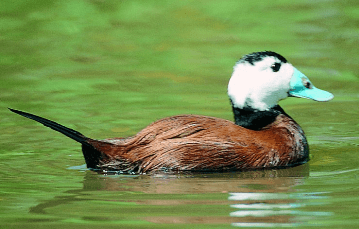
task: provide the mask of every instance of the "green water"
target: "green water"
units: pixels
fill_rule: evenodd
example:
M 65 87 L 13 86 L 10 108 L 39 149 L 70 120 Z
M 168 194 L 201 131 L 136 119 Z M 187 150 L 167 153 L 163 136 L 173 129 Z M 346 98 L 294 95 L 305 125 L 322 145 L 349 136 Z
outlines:
M 357 65 L 359 58 L 359 3 L 353 0 L 343 1 L 162 1 L 109 1 L 99 0 L 77 1 L 33 1 L 18 0 L 0 2 L 0 80 L 0 124 L 1 128 L 0 169 L 0 228 L 229 228 L 244 227 L 359 228 L 359 121 L 359 78 Z M 332 92 L 336 98 L 326 104 L 291 97 L 280 104 L 304 129 L 310 144 L 311 161 L 305 165 L 289 169 L 219 174 L 128 176 L 98 174 L 84 169 L 80 145 L 51 130 L 8 111 L 7 107 L 23 110 L 54 120 L 93 138 L 107 138 L 133 135 L 150 123 L 163 117 L 179 114 L 199 114 L 219 117 L 232 120 L 232 112 L 225 92 L 234 62 L 246 53 L 264 50 L 273 50 L 283 55 L 318 87 Z

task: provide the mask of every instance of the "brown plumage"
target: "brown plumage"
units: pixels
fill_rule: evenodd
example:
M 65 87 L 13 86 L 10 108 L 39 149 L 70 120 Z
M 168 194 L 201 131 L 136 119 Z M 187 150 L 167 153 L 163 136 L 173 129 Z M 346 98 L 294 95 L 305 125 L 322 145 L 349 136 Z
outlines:
M 98 152 L 104 152 L 98 167 L 107 170 L 125 170 L 130 169 L 137 172 L 145 172 L 162 169 L 177 170 L 204 171 L 204 170 L 215 171 L 267 168 L 291 166 L 303 163 L 308 159 L 308 148 L 305 136 L 298 124 L 287 116 L 283 115 L 278 115 L 275 121 L 260 131 L 247 129 L 227 120 L 212 117 L 189 115 L 183 115 L 162 119 L 148 126 L 133 137 L 123 139 L 87 140 Z
M 228 93 L 232 106 L 235 122 L 213 117 L 190 115 L 182 115 L 165 118 L 153 123 L 132 137 L 124 138 L 114 138 L 102 140 L 95 140 L 87 137 L 76 131 L 49 120 L 28 113 L 8 108 L 13 112 L 34 120 L 63 134 L 82 144 L 82 150 L 88 168 L 109 171 L 114 171 L 144 173 L 161 170 L 178 171 L 221 171 L 272 168 L 280 168 L 297 165 L 307 162 L 309 153 L 308 145 L 303 131 L 297 123 L 287 115 L 277 103 L 288 96 L 304 97 L 319 101 L 328 101 L 334 97 L 331 93 L 315 88 L 311 83 L 308 78 L 287 62 L 285 58 L 275 52 L 258 52 L 244 56 L 235 66 L 228 88 Z
M 165 118 L 153 123 L 131 138 L 114 138 L 102 140 L 95 140 L 84 136 L 78 132 L 65 127 L 52 121 L 21 111 L 10 109 L 10 110 L 23 116 L 32 119 L 64 134 L 81 143 L 84 156 L 87 166 L 92 169 L 99 169 L 109 171 L 115 171 L 144 173 L 156 170 L 185 171 L 220 171 L 283 167 L 301 164 L 306 162 L 308 158 L 308 146 L 303 131 L 297 123 L 285 114 L 281 114 L 276 117 L 275 121 L 265 127 L 260 131 L 248 129 L 237 125 L 233 122 L 218 118 L 193 115 L 184 115 Z

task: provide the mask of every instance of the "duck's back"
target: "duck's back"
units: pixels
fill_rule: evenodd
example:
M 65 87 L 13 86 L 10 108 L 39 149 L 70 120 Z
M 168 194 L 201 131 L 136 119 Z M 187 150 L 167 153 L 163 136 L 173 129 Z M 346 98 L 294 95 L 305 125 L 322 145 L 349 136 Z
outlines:
M 158 169 L 204 171 L 219 171 L 257 168 L 270 168 L 294 165 L 304 163 L 308 157 L 308 146 L 303 132 L 297 123 L 287 116 L 282 114 L 277 116 L 275 121 L 261 130 L 251 130 L 237 125 L 230 121 L 218 118 L 193 115 L 182 115 L 165 118 L 153 123 L 132 137 L 123 139 L 118 138 L 102 140 L 89 140 L 94 147 L 103 154 L 98 167 L 108 170 L 133 170 L 137 172 L 145 172 Z

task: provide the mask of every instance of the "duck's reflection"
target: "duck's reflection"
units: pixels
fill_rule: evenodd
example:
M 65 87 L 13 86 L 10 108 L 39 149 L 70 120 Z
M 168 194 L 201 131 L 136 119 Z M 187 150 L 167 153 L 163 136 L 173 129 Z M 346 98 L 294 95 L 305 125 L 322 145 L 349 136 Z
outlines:
M 76 205 L 78 201 L 88 201 L 90 206 L 92 201 L 105 200 L 97 191 L 115 191 L 111 193 L 106 192 L 112 202 L 125 203 L 132 203 L 144 210 L 148 208 L 154 213 L 150 216 L 137 213 L 135 219 L 158 223 L 186 224 L 190 223 L 199 224 L 225 224 L 240 227 L 262 227 L 291 226 L 302 225 L 309 218 L 328 214 L 324 212 L 313 212 L 306 210 L 312 199 L 319 200 L 325 198 L 325 194 L 311 193 L 304 193 L 297 190 L 309 175 L 308 164 L 292 168 L 280 170 L 269 170 L 218 174 L 176 174 L 160 173 L 149 176 L 132 176 L 99 174 L 86 170 L 82 189 L 69 190 L 63 196 L 59 196 L 45 203 L 40 204 L 30 209 L 32 213 L 45 214 L 49 208 L 61 206 L 66 209 L 68 205 Z M 99 206 L 99 210 L 105 208 L 107 206 Z M 314 204 L 320 204 L 317 200 Z M 167 209 L 164 213 L 162 209 Z
M 309 176 L 309 164 L 286 169 L 274 170 L 263 170 L 242 172 L 224 173 L 189 173 L 173 174 L 157 172 L 158 173 L 146 176 L 132 175 L 115 175 L 107 173 L 97 174 L 90 172 L 86 174 L 84 182 L 84 190 L 102 190 L 125 191 L 137 191 L 145 193 L 161 194 L 210 193 L 254 192 L 256 191 L 275 192 L 283 192 L 290 191 L 293 187 L 303 183 L 303 179 Z
M 152 199 L 140 200 L 134 202 L 144 205 L 169 205 L 173 206 L 198 204 L 196 205 L 208 205 L 208 209 L 216 205 L 227 205 L 236 210 L 229 213 L 229 217 L 209 217 L 205 216 L 201 217 L 161 216 L 146 218 L 147 221 L 158 223 L 222 223 L 226 222 L 238 227 L 293 226 L 304 223 L 297 218 L 304 215 L 312 215 L 313 213 L 299 210 L 308 205 L 305 200 L 313 198 L 322 198 L 322 196 L 314 194 L 296 193 L 296 186 L 303 184 L 305 180 L 309 175 L 309 166 L 306 164 L 294 168 L 279 170 L 271 170 L 253 171 L 237 173 L 213 174 L 174 174 L 160 173 L 150 176 L 139 176 L 134 179 L 127 179 L 125 185 L 111 181 L 117 176 L 97 176 L 96 180 L 92 175 L 87 178 L 85 189 L 94 190 L 95 187 L 108 190 L 137 191 L 152 194 L 201 194 L 218 193 L 227 195 L 227 200 L 209 200 L 205 199 L 199 200 Z

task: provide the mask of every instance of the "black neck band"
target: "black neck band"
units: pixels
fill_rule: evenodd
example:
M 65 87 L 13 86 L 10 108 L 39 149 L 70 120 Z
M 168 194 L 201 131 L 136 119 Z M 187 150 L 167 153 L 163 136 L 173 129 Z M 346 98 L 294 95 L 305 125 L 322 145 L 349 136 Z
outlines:
M 232 106 L 235 122 L 236 124 L 243 127 L 254 130 L 259 130 L 266 126 L 275 121 L 275 120 L 278 115 L 283 114 L 289 117 L 279 105 L 277 105 L 273 107 L 268 110 L 264 111 L 257 110 L 250 107 L 238 108 L 234 107 L 232 102 Z

